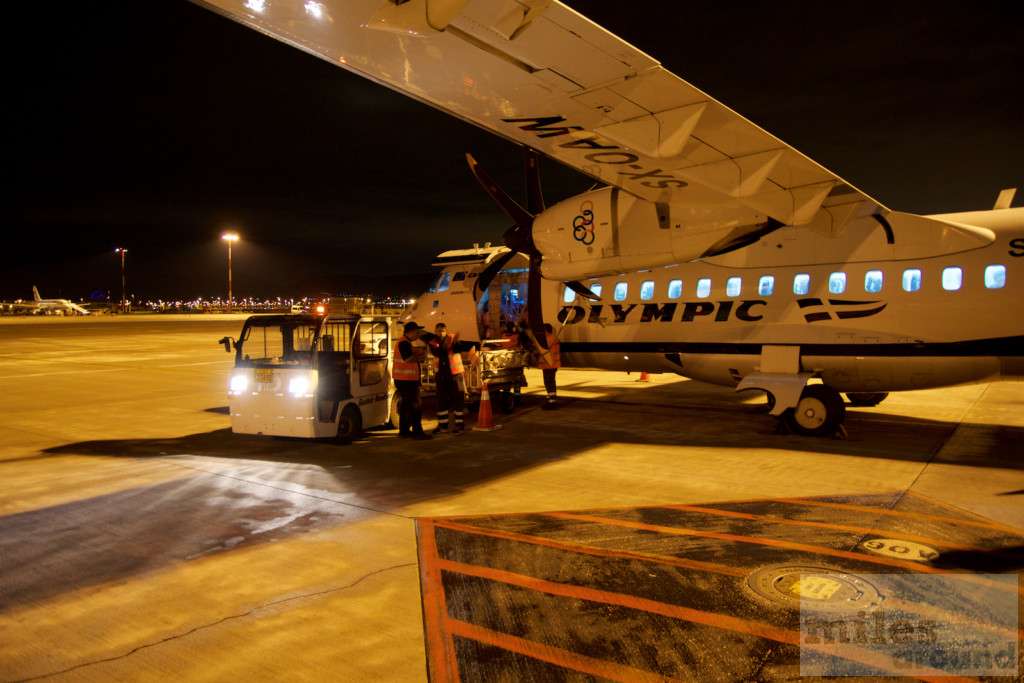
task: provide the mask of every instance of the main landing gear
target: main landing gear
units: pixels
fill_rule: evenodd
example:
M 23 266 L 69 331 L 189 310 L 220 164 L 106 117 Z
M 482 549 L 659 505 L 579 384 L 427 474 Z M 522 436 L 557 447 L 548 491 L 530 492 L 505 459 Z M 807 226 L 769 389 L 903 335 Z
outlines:
M 845 417 L 845 406 L 841 396 L 832 388 L 822 384 L 814 384 L 805 386 L 795 407 L 786 410 L 782 416 L 783 421 L 792 432 L 804 436 L 832 436 L 841 426 Z

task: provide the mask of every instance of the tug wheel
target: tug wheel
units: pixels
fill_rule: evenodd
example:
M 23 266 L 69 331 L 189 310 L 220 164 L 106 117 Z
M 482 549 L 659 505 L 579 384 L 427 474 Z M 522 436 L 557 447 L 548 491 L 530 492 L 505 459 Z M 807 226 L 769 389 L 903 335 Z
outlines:
M 355 406 L 350 404 L 344 408 L 339 419 L 336 441 L 342 444 L 348 444 L 360 435 L 362 431 L 362 418 L 359 409 Z

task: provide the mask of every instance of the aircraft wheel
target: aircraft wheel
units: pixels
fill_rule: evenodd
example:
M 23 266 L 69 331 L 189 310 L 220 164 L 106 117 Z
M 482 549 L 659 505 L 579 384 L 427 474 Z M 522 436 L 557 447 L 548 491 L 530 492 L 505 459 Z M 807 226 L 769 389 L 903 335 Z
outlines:
M 803 391 L 796 407 L 786 412 L 785 420 L 793 432 L 803 436 L 828 436 L 834 433 L 843 422 L 845 415 L 845 406 L 838 392 L 826 385 L 816 384 L 807 386 Z
M 342 444 L 348 444 L 360 435 L 362 431 L 362 418 L 359 409 L 355 406 L 350 404 L 344 408 L 339 419 L 336 441 Z
M 503 390 L 500 395 L 500 405 L 501 409 L 504 414 L 510 414 L 514 412 L 516 404 L 514 393 L 510 390 Z
M 854 392 L 845 394 L 851 405 L 862 407 L 872 407 L 876 406 L 888 396 L 888 392 Z

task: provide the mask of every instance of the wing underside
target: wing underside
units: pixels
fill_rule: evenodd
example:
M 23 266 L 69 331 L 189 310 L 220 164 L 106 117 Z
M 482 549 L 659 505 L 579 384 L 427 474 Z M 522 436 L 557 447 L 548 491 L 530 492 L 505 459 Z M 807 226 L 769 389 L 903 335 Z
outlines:
M 559 2 L 544 0 L 265 0 L 194 0 L 251 27 L 537 151 L 608 184 L 658 204 L 688 202 L 705 206 L 742 206 L 785 225 L 804 225 L 824 234 L 839 234 L 856 218 L 886 212 L 882 206 L 813 161 L 670 72 L 653 59 Z

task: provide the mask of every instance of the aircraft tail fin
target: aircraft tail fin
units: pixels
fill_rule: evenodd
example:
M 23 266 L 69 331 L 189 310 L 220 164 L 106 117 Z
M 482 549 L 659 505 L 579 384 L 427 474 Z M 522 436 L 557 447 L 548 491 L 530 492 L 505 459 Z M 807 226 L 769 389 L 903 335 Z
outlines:
M 33 286 L 32 288 L 35 302 L 36 301 L 41 301 L 41 298 L 39 294 L 38 290 L 36 286 Z
M 1016 192 L 1016 188 L 1009 188 L 1001 191 L 994 206 L 994 210 L 1005 209 L 1011 208 L 1012 201 Z

